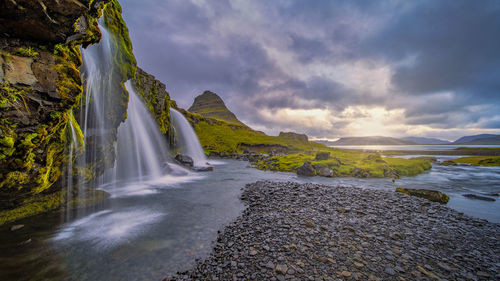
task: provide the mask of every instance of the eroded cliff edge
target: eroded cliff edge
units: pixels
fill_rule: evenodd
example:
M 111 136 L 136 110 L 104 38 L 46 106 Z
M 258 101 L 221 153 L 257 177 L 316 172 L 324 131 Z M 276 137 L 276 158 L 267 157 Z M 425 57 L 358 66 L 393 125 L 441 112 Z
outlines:
M 83 135 L 79 127 L 78 112 L 83 110 L 81 102 L 84 92 L 80 69 L 82 62 L 81 48 L 99 42 L 101 35 L 97 21 L 102 17 L 101 22 L 116 38 L 116 45 L 112 47 L 115 66 L 110 74 L 117 82 L 113 89 L 121 93 L 113 98 L 114 107 L 107 115 L 110 119 L 110 133 L 116 137 L 117 126 L 126 119 L 128 95 L 123 83 L 135 77 L 137 66 L 128 34 L 128 30 L 121 16 L 121 8 L 117 0 L 45 0 L 41 1 L 19 0 L 11 0 L 0 3 L 0 224 L 60 207 L 65 202 L 64 177 L 64 166 L 68 160 L 66 149 L 69 141 L 69 126 L 73 126 L 87 147 L 93 140 Z M 74 173 L 84 174 L 90 181 L 100 175 L 114 160 L 114 152 L 112 144 L 102 148 L 102 159 L 91 164 L 95 167 L 75 167 Z M 163 101 L 163 105 L 159 105 L 157 99 L 153 94 L 146 97 L 147 103 L 159 108 L 159 120 L 163 120 L 168 128 L 168 101 Z

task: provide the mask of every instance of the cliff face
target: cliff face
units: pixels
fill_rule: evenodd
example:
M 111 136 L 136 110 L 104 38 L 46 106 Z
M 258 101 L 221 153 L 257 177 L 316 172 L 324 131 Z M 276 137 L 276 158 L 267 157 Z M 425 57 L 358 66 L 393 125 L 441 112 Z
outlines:
M 212 118 L 224 121 L 233 124 L 246 127 L 246 125 L 237 119 L 237 118 L 226 106 L 224 102 L 218 95 L 214 93 L 209 91 L 205 91 L 204 93 L 196 97 L 192 105 L 188 110 L 188 111 L 199 114 L 203 116 L 208 118 Z
M 132 81 L 134 87 L 143 99 L 147 107 L 153 114 L 163 134 L 167 134 L 170 127 L 170 104 L 171 100 L 169 94 L 166 90 L 166 86 L 152 75 L 137 67 L 136 77 Z
M 0 213 L 0 224 L 12 220 L 59 207 L 64 200 L 61 177 L 64 163 L 67 161 L 66 146 L 70 139 L 69 128 L 71 123 L 81 137 L 81 131 L 72 113 L 79 110 L 79 102 L 83 91 L 80 70 L 82 62 L 80 48 L 99 41 L 101 36 L 96 21 L 101 15 L 103 8 L 107 28 L 118 37 L 114 59 L 117 66 L 111 75 L 117 76 L 122 94 L 110 115 L 114 121 L 112 131 L 116 132 L 116 128 L 126 117 L 128 94 L 123 86 L 123 82 L 135 76 L 136 65 L 126 27 L 121 17 L 121 9 L 116 0 L 109 1 L 45 0 L 36 1 L 26 0 L 12 0 L 0 2 Z

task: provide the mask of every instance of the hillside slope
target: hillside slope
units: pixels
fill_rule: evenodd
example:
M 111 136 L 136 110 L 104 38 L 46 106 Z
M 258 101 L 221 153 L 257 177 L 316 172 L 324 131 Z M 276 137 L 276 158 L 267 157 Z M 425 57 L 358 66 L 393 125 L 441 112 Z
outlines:
M 488 134 L 481 134 L 477 135 L 465 136 L 458 139 L 453 143 L 456 144 L 487 144 L 485 143 L 481 143 L 480 139 L 481 140 L 485 140 L 483 141 L 490 142 L 494 140 L 495 139 L 492 139 L 488 141 L 487 139 L 497 137 L 497 138 L 500 137 L 500 135 Z

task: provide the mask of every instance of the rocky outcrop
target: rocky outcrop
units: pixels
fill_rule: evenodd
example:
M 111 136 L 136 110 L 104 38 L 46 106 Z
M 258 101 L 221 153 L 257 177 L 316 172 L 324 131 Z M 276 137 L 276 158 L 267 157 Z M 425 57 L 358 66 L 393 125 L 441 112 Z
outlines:
M 143 99 L 149 109 L 153 114 L 163 134 L 165 134 L 169 131 L 170 123 L 170 96 L 166 89 L 165 84 L 156 79 L 153 75 L 149 74 L 140 68 L 137 68 L 137 72 L 135 77 L 132 81 L 134 87 Z
M 194 163 L 193 159 L 190 156 L 181 154 L 177 154 L 174 159 L 180 164 L 187 167 L 193 167 Z
M 64 43 L 74 40 L 80 40 L 86 37 L 87 42 L 91 42 L 88 37 L 94 35 L 85 31 L 87 25 L 94 23 L 98 12 L 102 3 L 108 1 L 92 0 L 40 0 L 36 1 L 30 0 L 9 0 L 0 2 L 0 33 L 10 38 L 16 38 L 24 40 L 29 40 L 55 44 L 60 43 Z
M 208 118 L 212 118 L 223 121 L 240 126 L 248 127 L 245 124 L 238 120 L 234 113 L 231 112 L 226 106 L 224 102 L 217 94 L 210 91 L 205 91 L 200 95 L 196 97 L 192 105 L 187 111 L 198 114 Z
M 282 137 L 297 140 L 303 142 L 308 142 L 308 138 L 306 134 L 300 134 L 292 132 L 280 132 L 279 135 L 279 137 Z
M 330 153 L 328 152 L 318 152 L 315 157 L 316 162 L 317 161 L 324 160 L 328 160 L 330 157 Z
M 412 196 L 414 196 L 426 199 L 431 201 L 436 202 L 443 204 L 446 204 L 449 200 L 449 196 L 441 192 L 433 190 L 421 189 L 412 189 L 400 187 L 396 188 L 396 192 L 398 192 Z
M 333 177 L 334 175 L 334 174 L 333 170 L 327 167 L 326 167 L 319 165 L 314 166 L 314 167 L 318 176 L 329 177 Z
M 304 176 L 314 176 L 316 175 L 316 171 L 309 161 L 305 161 L 304 164 L 297 169 L 297 175 Z

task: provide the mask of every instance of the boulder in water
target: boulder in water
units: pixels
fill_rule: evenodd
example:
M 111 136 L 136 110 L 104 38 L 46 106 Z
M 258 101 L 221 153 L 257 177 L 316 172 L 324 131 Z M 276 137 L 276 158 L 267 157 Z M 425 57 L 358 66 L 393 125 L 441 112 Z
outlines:
M 303 165 L 297 169 L 297 174 L 303 176 L 315 176 L 316 174 L 316 172 L 314 168 L 312 167 L 310 162 L 309 161 L 305 161 Z
M 492 202 L 497 201 L 493 198 L 472 194 L 463 194 L 464 197 L 471 199 L 487 201 Z
M 396 188 L 396 192 L 398 192 L 412 196 L 414 196 L 426 199 L 431 201 L 436 202 L 443 204 L 446 204 L 449 200 L 449 196 L 446 194 L 435 190 L 419 189 L 412 189 L 400 187 Z
M 184 166 L 191 167 L 193 167 L 194 163 L 193 159 L 190 156 L 181 154 L 177 154 L 174 159 L 179 163 Z
M 205 172 L 212 171 L 215 169 L 211 166 L 195 166 L 190 169 L 197 172 Z

